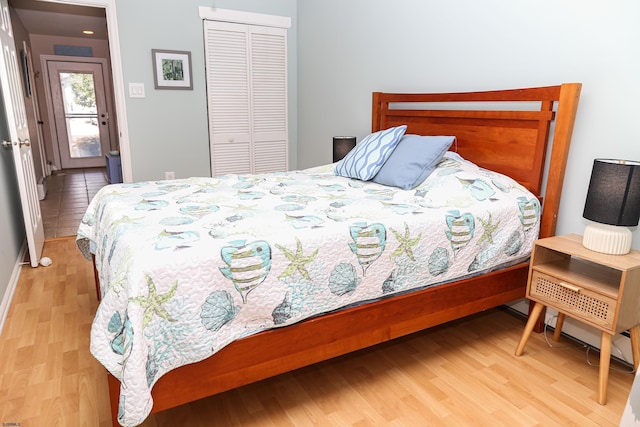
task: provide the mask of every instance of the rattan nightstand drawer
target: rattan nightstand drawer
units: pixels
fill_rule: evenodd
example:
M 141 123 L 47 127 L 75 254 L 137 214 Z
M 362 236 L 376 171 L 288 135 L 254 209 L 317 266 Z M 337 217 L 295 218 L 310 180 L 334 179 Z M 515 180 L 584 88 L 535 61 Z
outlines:
M 569 315 L 605 328 L 612 329 L 614 324 L 615 312 L 617 301 L 574 284 L 565 282 L 554 277 L 537 271 L 533 271 L 530 286 L 530 298 L 555 308 Z

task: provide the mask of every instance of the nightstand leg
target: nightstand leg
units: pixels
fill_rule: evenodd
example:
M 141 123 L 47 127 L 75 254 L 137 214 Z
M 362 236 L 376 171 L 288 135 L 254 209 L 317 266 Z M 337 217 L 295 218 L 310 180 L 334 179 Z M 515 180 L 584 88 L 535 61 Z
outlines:
M 613 335 L 602 331 L 599 370 L 598 404 L 606 405 L 607 395 L 607 385 L 609 372 L 611 345 Z
M 535 304 L 529 315 L 529 318 L 527 322 L 522 336 L 515 353 L 516 356 L 520 356 L 522 353 L 531 334 L 542 311 L 545 307 L 544 305 L 536 301 Z
M 637 371 L 639 366 L 640 358 L 640 326 L 634 326 L 629 330 L 631 341 L 632 354 L 633 356 L 634 370 Z
M 555 329 L 553 337 L 553 340 L 557 342 L 560 339 L 563 325 L 565 318 L 565 314 L 561 313 L 558 313 L 557 318 Z

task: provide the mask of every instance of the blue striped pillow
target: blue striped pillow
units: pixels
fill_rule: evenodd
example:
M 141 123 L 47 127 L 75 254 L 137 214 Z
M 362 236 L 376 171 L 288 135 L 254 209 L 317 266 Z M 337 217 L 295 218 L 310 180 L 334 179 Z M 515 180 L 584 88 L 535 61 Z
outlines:
M 379 171 L 392 153 L 407 129 L 407 125 L 402 125 L 397 127 L 391 128 L 373 133 L 366 137 L 340 161 L 336 164 L 335 174 L 340 176 L 359 179 L 365 181 L 372 179 Z

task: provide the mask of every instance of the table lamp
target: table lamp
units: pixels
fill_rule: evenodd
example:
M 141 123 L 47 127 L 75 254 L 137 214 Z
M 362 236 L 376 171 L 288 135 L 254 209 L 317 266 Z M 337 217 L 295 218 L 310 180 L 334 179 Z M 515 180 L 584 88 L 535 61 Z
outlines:
M 333 163 L 343 159 L 349 152 L 352 149 L 356 146 L 356 137 L 352 136 L 333 136 Z
M 616 255 L 627 254 L 631 249 L 632 234 L 628 227 L 636 227 L 640 219 L 640 162 L 625 160 L 603 159 L 595 159 L 583 213 L 584 218 L 594 222 L 587 225 L 584 232 L 583 241 L 583 246 L 591 250 L 602 253 Z

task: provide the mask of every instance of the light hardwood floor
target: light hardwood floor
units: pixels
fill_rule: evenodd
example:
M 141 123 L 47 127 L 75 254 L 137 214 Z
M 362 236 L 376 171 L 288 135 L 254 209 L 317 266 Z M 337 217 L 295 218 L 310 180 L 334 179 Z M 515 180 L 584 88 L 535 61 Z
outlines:
M 612 370 L 609 379 L 608 402 L 604 407 L 597 403 L 598 368 L 587 364 L 585 350 L 564 339 L 560 343 L 571 348 L 549 348 L 541 334 L 532 335 L 522 357 L 516 358 L 514 354 L 525 320 L 503 309 L 496 309 L 348 355 L 151 416 L 143 426 L 403 426 L 617 426 L 633 380 L 633 374 Z M 111 426 L 105 372 L 88 351 L 90 325 L 97 306 L 91 264 L 80 255 L 73 239 L 55 239 L 45 242 L 45 255 L 54 260 L 51 267 L 23 268 L 0 341 L 0 423 L 20 423 L 20 427 L 61 426 Z M 591 361 L 597 363 L 597 353 L 591 352 Z M 624 369 L 628 367 L 612 363 L 613 368 Z

